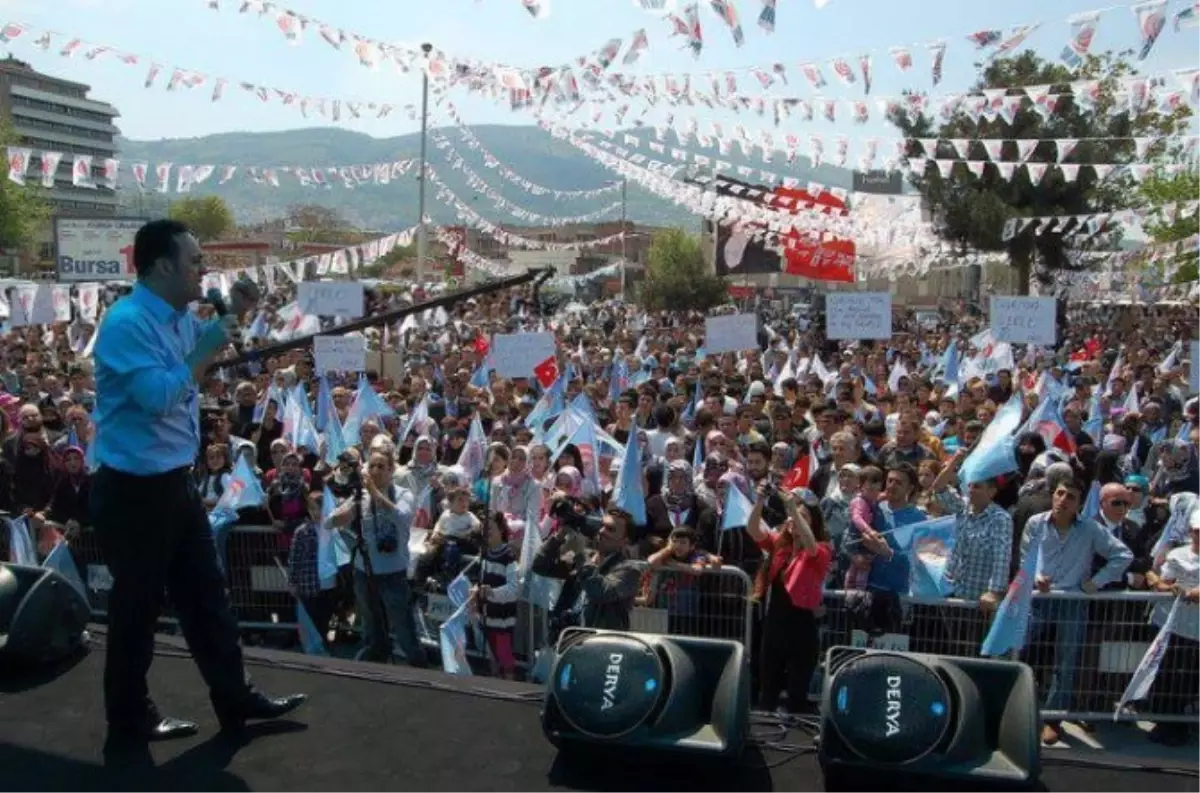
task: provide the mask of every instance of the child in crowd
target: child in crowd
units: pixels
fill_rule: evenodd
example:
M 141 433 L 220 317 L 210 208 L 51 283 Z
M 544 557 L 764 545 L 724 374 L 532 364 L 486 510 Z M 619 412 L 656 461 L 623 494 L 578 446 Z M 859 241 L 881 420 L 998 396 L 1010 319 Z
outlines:
M 637 605 L 667 609 L 668 615 L 668 628 L 671 633 L 694 634 L 697 626 L 692 624 L 698 617 L 700 609 L 699 576 L 694 574 L 711 567 L 720 567 L 722 559 L 700 548 L 698 537 L 692 528 L 684 525 L 672 529 L 665 546 L 651 555 L 647 560 L 651 570 L 645 574 L 642 584 L 642 593 L 637 599 Z M 657 568 L 673 568 L 674 572 L 659 574 L 652 571 Z
M 288 557 L 288 581 L 293 595 L 308 614 L 324 642 L 335 607 L 335 589 L 321 589 L 318 559 L 319 535 L 322 517 L 323 493 L 315 492 L 307 496 L 307 518 L 296 527 L 292 537 Z
M 850 524 L 842 544 L 851 560 L 845 574 L 843 587 L 847 591 L 866 590 L 873 556 L 867 551 L 861 540 L 864 535 L 886 531 L 886 519 L 879 505 L 884 479 L 881 469 L 875 466 L 864 466 L 861 473 L 859 490 L 850 503 Z
M 472 593 L 482 618 L 484 635 L 493 658 L 496 674 L 505 679 L 513 679 L 515 670 L 513 643 L 517 615 L 518 575 L 517 557 L 509 545 L 509 528 L 503 512 L 495 511 L 490 514 L 484 539 L 485 549 L 481 557 L 480 585 Z
M 470 511 L 471 491 L 464 487 L 454 487 L 446 491 L 448 508 L 442 512 L 426 541 L 425 549 L 419 560 L 415 575 L 417 581 L 425 581 L 441 572 L 451 577 L 457 574 L 461 556 L 477 553 L 478 548 L 476 539 L 480 533 L 482 525 L 478 517 Z

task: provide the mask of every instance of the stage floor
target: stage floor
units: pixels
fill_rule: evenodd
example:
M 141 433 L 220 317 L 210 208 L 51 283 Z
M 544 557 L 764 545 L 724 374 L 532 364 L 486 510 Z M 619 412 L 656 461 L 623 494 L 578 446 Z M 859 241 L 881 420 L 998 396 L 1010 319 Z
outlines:
M 824 782 L 814 754 L 752 750 L 741 766 L 716 767 L 693 760 L 572 766 L 556 760 L 556 750 L 542 736 L 539 719 L 540 691 L 534 687 L 483 678 L 461 680 L 430 672 L 253 650 L 246 654 L 252 676 L 265 692 L 277 694 L 305 691 L 312 699 L 289 720 L 259 727 L 248 744 L 236 749 L 216 738 L 217 724 L 196 666 L 166 639 L 151 670 L 151 690 L 164 714 L 198 720 L 202 733 L 192 738 L 152 746 L 155 768 L 106 767 L 102 750 L 105 734 L 101 682 L 105 652 L 98 646 L 54 674 L 0 680 L 0 790 L 634 790 L 822 790 Z M 1043 771 L 1044 790 L 1196 790 L 1196 777 L 1149 772 L 1072 767 L 1051 761 Z M 795 731 L 786 741 L 794 745 L 808 743 L 808 736 Z

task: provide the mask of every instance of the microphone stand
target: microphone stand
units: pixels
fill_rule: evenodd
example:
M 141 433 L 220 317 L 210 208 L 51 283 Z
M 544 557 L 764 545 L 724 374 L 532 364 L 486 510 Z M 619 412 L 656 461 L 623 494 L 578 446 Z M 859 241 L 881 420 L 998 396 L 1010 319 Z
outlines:
M 393 654 L 392 637 L 384 603 L 375 574 L 371 557 L 367 547 L 362 526 L 362 512 L 364 489 L 361 471 L 354 474 L 354 490 L 355 508 L 351 523 L 355 544 L 351 559 L 352 567 L 354 561 L 353 557 L 355 553 L 360 554 L 363 561 L 367 592 L 368 607 L 374 616 L 374 620 L 383 632 L 386 652 L 380 662 L 389 663 Z M 366 650 L 367 660 L 377 660 L 372 658 L 374 637 L 369 635 Z

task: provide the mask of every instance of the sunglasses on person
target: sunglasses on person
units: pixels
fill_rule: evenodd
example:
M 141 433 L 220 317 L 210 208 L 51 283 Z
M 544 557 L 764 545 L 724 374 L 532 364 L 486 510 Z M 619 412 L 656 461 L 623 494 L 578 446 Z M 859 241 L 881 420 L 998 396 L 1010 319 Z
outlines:
M 1127 508 L 1131 506 L 1131 504 L 1129 501 L 1120 499 L 1109 501 L 1109 505 L 1114 508 Z

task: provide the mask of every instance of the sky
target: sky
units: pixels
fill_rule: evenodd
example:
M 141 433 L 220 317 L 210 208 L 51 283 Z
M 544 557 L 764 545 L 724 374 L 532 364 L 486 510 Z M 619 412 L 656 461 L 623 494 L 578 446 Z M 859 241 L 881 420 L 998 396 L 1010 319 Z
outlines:
M 1091 0 L 1009 0 L 1003 4 L 958 0 L 829 0 L 818 10 L 812 0 L 778 0 L 776 31 L 769 35 L 756 24 L 762 0 L 735 0 L 745 34 L 744 47 L 735 47 L 730 33 L 704 1 L 700 10 L 705 44 L 698 59 L 684 50 L 664 19 L 637 7 L 636 0 L 550 0 L 549 17 L 534 20 L 518 0 L 283 0 L 279 6 L 378 40 L 416 44 L 427 40 L 448 53 L 528 67 L 560 63 L 599 49 L 610 37 L 628 41 L 637 29 L 646 28 L 650 47 L 626 74 L 687 73 L 700 77 L 710 71 L 783 63 L 789 66 L 790 95 L 815 96 L 797 68 L 800 61 L 820 61 L 829 84 L 823 97 L 861 98 L 861 82 L 846 87 L 833 80 L 828 58 L 872 54 L 875 83 L 870 96 L 899 95 L 904 89 L 931 90 L 927 42 L 946 40 L 945 76 L 934 95 L 962 91 L 975 79 L 977 55 L 965 36 L 978 30 L 1042 22 L 1023 47 L 1056 58 L 1068 38 L 1070 14 L 1104 8 L 1092 51 L 1137 47 L 1141 37 L 1130 4 L 1104 7 Z M 7 51 L 46 72 L 92 85 L 92 95 L 118 107 L 122 134 L 135 139 L 184 138 L 233 131 L 262 131 L 329 126 L 329 120 L 305 120 L 298 111 L 230 87 L 221 101 L 211 102 L 211 88 L 165 92 L 167 67 L 154 88 L 143 88 L 149 61 L 309 95 L 402 105 L 420 102 L 420 77 L 386 66 L 374 72 L 360 65 L 349 47 L 335 51 L 310 27 L 299 44 L 288 43 L 270 17 L 238 13 L 242 0 L 218 0 L 219 10 L 210 9 L 210 0 L 0 0 L 0 20 L 25 23 L 37 31 L 58 33 L 49 52 L 36 48 L 28 34 L 7 45 Z M 1167 26 L 1143 68 L 1145 74 L 1159 74 L 1200 64 L 1200 41 L 1196 27 L 1174 32 L 1170 17 L 1191 2 L 1169 0 Z M 896 134 L 884 121 L 855 125 L 841 118 L 837 123 L 796 121 L 783 130 L 801 135 L 843 133 L 855 139 Z M 453 97 L 467 123 L 529 124 L 531 119 L 481 99 L 472 99 L 460 90 Z M 144 63 L 131 67 L 109 58 L 60 57 L 58 49 L 73 37 L 140 55 Z M 417 131 L 418 125 L 400 112 L 385 119 L 353 120 L 344 115 L 338 126 L 384 137 Z M 911 46 L 915 65 L 908 73 L 897 69 L 888 53 L 892 46 Z M 742 93 L 757 93 L 758 84 L 747 72 L 738 78 Z M 699 107 L 680 110 L 704 121 L 714 117 L 710 109 Z

